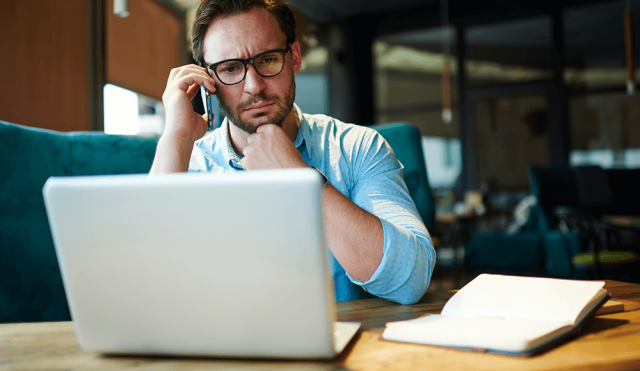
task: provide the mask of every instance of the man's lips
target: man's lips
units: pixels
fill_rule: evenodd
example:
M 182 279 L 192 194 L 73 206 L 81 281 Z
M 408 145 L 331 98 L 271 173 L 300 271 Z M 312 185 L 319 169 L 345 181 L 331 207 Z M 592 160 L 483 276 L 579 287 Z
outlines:
M 255 104 L 245 108 L 245 111 L 257 111 L 268 107 L 274 104 L 273 102 L 260 102 L 262 103 Z

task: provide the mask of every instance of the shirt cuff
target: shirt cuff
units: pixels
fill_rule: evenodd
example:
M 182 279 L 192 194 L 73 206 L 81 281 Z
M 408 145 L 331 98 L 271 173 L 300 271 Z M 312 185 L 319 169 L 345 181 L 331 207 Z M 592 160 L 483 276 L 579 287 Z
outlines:
M 416 302 L 424 295 L 428 286 L 435 261 L 435 254 L 432 244 L 431 238 L 427 235 L 419 237 L 406 228 L 394 225 L 386 220 L 380 219 L 383 228 L 384 238 L 383 259 L 371 278 L 365 282 L 360 282 L 347 275 L 353 283 L 362 287 L 366 291 L 374 295 L 404 304 Z

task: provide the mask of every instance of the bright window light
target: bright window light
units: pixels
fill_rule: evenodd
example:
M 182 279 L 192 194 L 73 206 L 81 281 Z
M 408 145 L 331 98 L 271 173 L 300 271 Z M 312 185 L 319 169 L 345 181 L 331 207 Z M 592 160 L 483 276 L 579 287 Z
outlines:
M 422 139 L 422 145 L 426 164 L 429 183 L 433 189 L 448 189 L 453 188 L 462 170 L 462 162 L 460 141 L 457 139 L 453 139 L 437 137 L 428 137 L 424 136 Z
M 138 94 L 134 92 L 108 83 L 104 88 L 104 124 L 105 134 L 125 135 L 158 136 L 162 134 L 164 127 L 164 107 L 161 101 L 147 96 Z
M 116 134 L 133 135 L 138 134 L 140 130 L 139 107 L 138 95 L 134 92 L 128 90 L 111 84 L 104 85 L 104 131 L 108 134 Z

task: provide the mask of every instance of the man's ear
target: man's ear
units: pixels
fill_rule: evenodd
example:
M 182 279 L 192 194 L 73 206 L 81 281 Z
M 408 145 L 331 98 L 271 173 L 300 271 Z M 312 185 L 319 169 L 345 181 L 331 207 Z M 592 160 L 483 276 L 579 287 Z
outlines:
M 301 59 L 301 50 L 299 42 L 296 39 L 291 45 L 291 49 L 293 65 L 293 70 L 294 74 L 296 74 L 300 71 L 302 62 Z

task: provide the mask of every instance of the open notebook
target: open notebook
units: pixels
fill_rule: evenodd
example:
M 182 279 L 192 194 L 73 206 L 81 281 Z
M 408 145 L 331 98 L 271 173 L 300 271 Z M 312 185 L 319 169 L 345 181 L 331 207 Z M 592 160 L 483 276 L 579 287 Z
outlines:
M 577 331 L 579 327 L 608 297 L 602 281 L 581 281 L 482 274 L 461 289 L 446 303 L 440 315 L 430 315 L 413 320 L 387 323 L 382 337 L 388 340 L 511 354 L 529 355 L 539 351 L 546 346 Z

